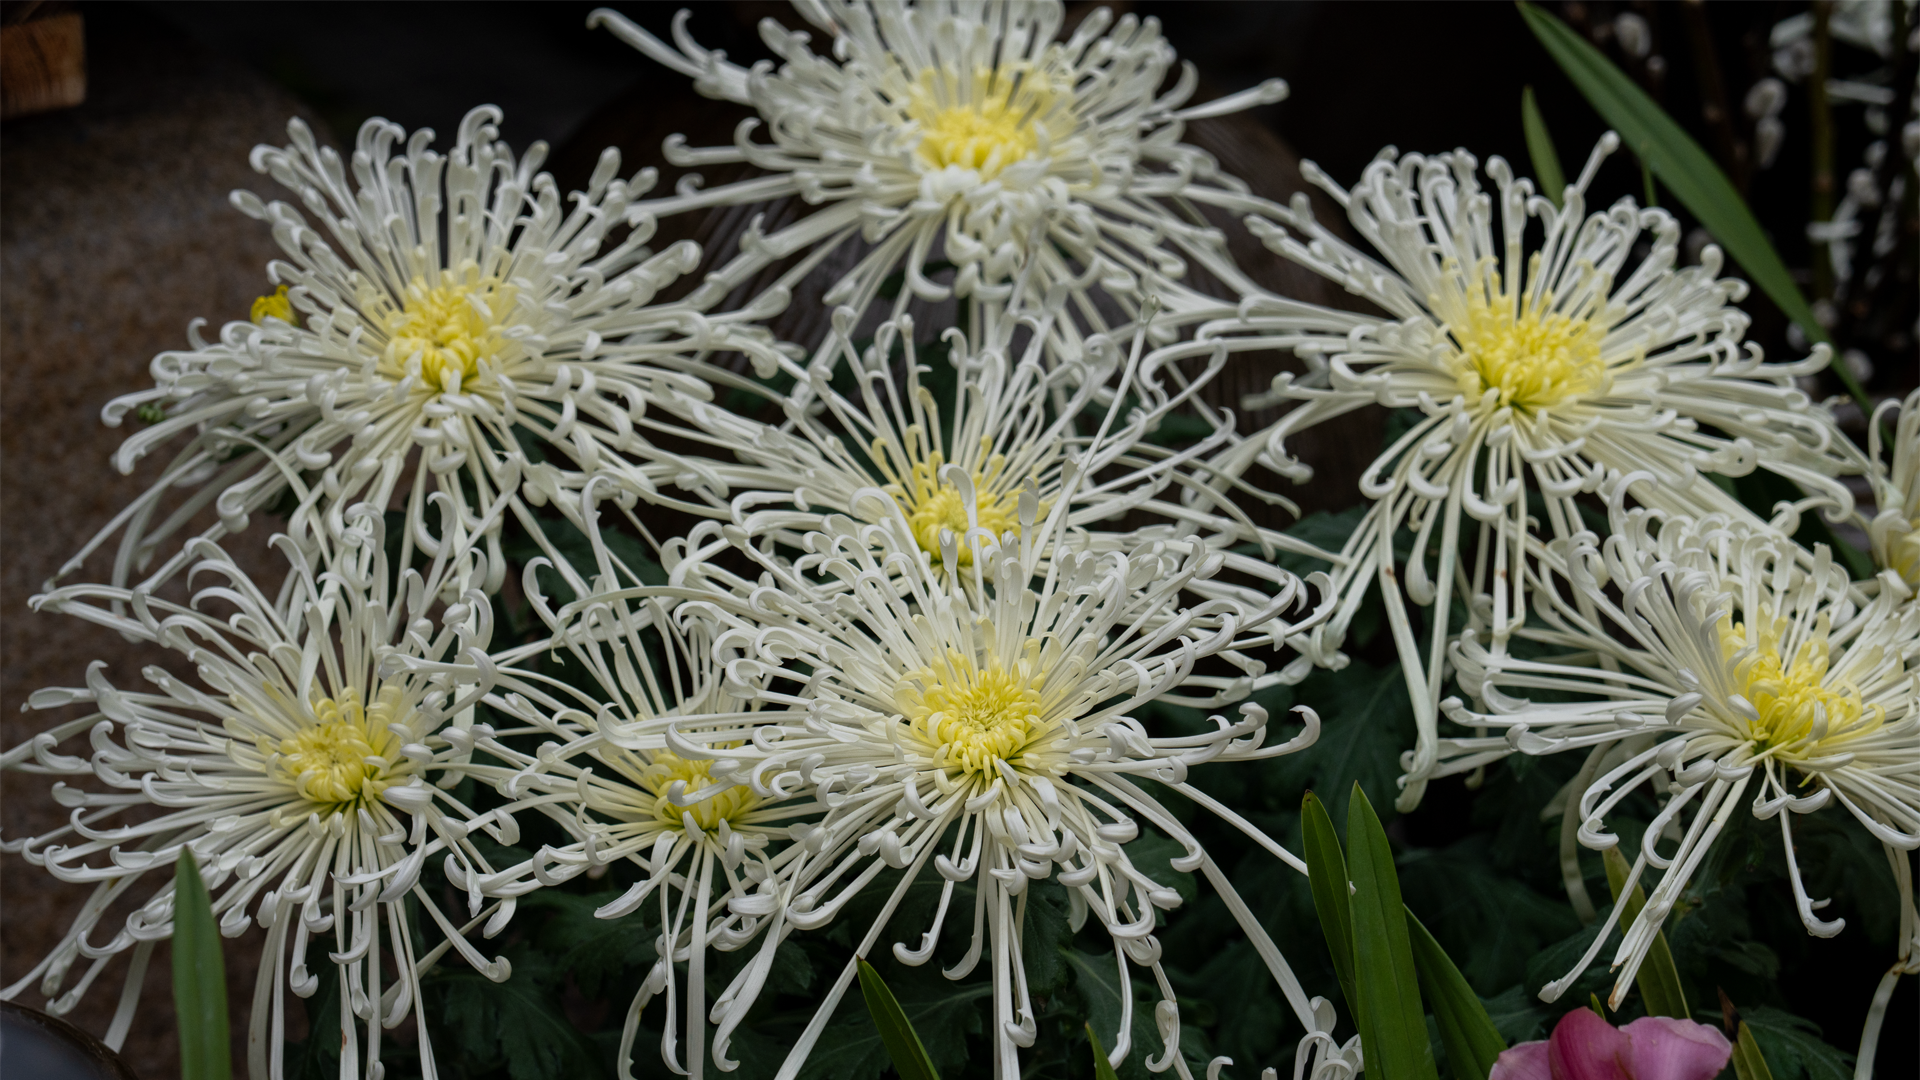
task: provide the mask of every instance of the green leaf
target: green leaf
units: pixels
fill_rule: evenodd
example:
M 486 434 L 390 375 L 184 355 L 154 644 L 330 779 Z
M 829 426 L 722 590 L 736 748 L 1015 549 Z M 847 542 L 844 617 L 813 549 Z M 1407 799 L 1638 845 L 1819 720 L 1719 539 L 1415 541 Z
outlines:
M 1502 988 L 1524 980 L 1528 961 L 1543 949 L 1579 928 L 1579 921 L 1563 898 L 1551 900 L 1537 892 L 1514 872 L 1496 865 L 1491 837 L 1476 834 L 1444 849 L 1413 850 L 1401 858 L 1398 868 L 1403 895 L 1410 907 L 1421 913 L 1437 940 L 1456 958 L 1469 984 L 1480 990 Z M 1528 817 L 1537 823 L 1537 802 Z
M 1636 983 L 1648 1013 L 1652 1015 L 1684 1019 L 1692 1017 L 1664 932 L 1656 932 L 1637 976 Z M 1609 886 L 1616 903 L 1624 903 L 1620 924 L 1623 933 L 1639 915 L 1645 903 L 1645 892 L 1637 883 L 1630 896 L 1621 898 L 1621 889 L 1631 868 L 1616 847 L 1607 849 L 1604 856 Z
M 1851 1080 L 1854 1072 L 1855 1055 L 1826 1043 L 1820 1036 L 1820 1029 L 1810 1021 L 1779 1009 L 1761 1006 L 1740 1009 L 1743 1026 L 1750 1026 L 1757 1044 L 1776 1080 Z
M 1421 993 L 1431 1008 L 1454 1076 L 1485 1080 L 1500 1053 L 1508 1048 L 1482 1002 L 1444 950 L 1409 909 L 1405 916 Z
M 1561 204 L 1566 182 L 1560 160 L 1550 134 L 1537 105 L 1533 87 L 1529 85 L 1523 88 L 1521 105 L 1522 125 L 1535 176 L 1543 194 L 1558 208 Z
M 1085 1025 L 1093 1056 L 1096 1080 L 1119 1080 L 1091 1022 Z
M 218 930 L 212 914 L 209 895 L 192 853 L 183 847 L 176 865 L 172 959 L 173 988 L 179 1035 L 182 1080 L 227 1080 L 232 1074 L 230 1053 L 224 967 Z
M 1548 1023 L 1558 1015 L 1538 1000 L 1537 996 L 1529 992 L 1526 984 L 1517 984 L 1490 998 L 1483 999 L 1483 1004 L 1493 1025 L 1508 1045 L 1546 1038 Z
M 1315 794 L 1310 791 L 1303 798 L 1302 813 L 1303 848 L 1316 911 L 1341 988 L 1350 1009 L 1357 1008 L 1354 974 L 1352 919 L 1348 893 L 1349 876 L 1335 830 L 1325 807 Z
M 968 1057 L 967 1036 L 983 1031 L 982 1012 L 976 1004 L 991 993 L 991 984 L 978 981 L 951 982 L 930 965 L 926 968 L 891 968 L 894 982 L 888 987 L 934 1069 L 945 1066 L 950 1074 L 965 1074 Z M 877 1024 L 849 1009 L 842 1009 L 802 1069 L 802 1080 L 873 1080 L 885 1074 L 893 1056 Z
M 1075 973 L 1075 983 L 1085 1004 L 1087 1020 L 1098 1030 L 1118 1033 L 1124 1007 L 1122 995 L 1134 989 L 1121 982 L 1120 972 L 1112 953 L 1091 953 L 1076 949 L 1065 949 L 1061 953 Z M 1143 996 L 1136 992 L 1128 1055 L 1115 1070 L 1121 1080 L 1149 1077 L 1142 1060 L 1150 1054 L 1141 1051 L 1154 1045 L 1158 1035 L 1152 1019 L 1151 996 L 1144 1002 L 1139 999 Z
M 1731 1063 L 1739 1080 L 1774 1080 L 1748 1022 L 1743 1021 L 1739 1024 L 1738 1032 L 1731 1057 Z
M 1559 66 L 1605 120 L 1678 201 L 1692 213 L 1748 275 L 1812 341 L 1831 342 L 1779 255 L 1737 190 L 1714 161 L 1659 105 L 1594 47 L 1554 15 L 1525 2 L 1519 4 L 1521 16 Z M 1871 411 L 1863 390 L 1844 364 L 1835 363 L 1833 368 L 1864 411 Z
M 449 1030 L 433 1038 L 436 1051 L 455 1059 L 442 1063 L 443 1072 L 452 1075 L 475 1075 L 494 1070 L 503 1062 L 510 1080 L 580 1080 L 607 1075 L 592 1043 L 567 1019 L 559 994 L 566 972 L 545 952 L 523 943 L 506 951 L 514 972 L 511 978 L 498 984 L 467 967 L 443 967 L 434 973 L 433 985 L 440 1004 L 440 1022 Z
M 1328 792 L 1327 808 L 1337 826 L 1346 820 L 1348 805 L 1356 783 L 1372 797 L 1379 796 L 1390 809 L 1400 775 L 1399 754 L 1413 743 L 1415 732 L 1411 705 L 1397 664 L 1378 668 L 1357 658 L 1341 672 L 1313 671 L 1296 689 L 1296 700 L 1315 709 L 1323 720 L 1322 734 L 1310 753 L 1289 755 L 1269 762 L 1263 771 L 1270 789 L 1298 792 L 1310 789 Z
M 898 1002 L 877 971 L 863 957 L 857 960 L 863 999 L 900 1080 L 939 1080 L 939 1075 L 928 1055 L 926 1048 Z
M 1350 900 L 1354 949 L 1355 1011 L 1368 1061 L 1384 1080 L 1438 1080 L 1420 997 L 1405 914 L 1389 841 L 1363 790 L 1356 784 L 1349 806 L 1346 845 L 1351 858 L 1352 893 Z

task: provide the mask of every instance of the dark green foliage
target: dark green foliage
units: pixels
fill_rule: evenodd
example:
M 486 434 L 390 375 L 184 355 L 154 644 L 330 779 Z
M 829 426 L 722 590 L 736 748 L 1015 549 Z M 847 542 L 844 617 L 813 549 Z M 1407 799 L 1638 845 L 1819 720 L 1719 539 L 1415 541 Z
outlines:
M 1778 1009 L 1763 1006 L 1741 1010 L 1741 1018 L 1751 1027 L 1774 1080 L 1847 1080 L 1854 1075 L 1855 1054 L 1837 1048 L 1823 1040 L 1820 1028 L 1812 1022 Z

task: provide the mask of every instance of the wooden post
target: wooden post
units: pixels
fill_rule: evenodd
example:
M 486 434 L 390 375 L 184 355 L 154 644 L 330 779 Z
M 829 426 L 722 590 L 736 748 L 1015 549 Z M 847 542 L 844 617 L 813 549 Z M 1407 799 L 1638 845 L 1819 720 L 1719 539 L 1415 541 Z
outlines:
M 8 119 L 75 106 L 86 100 L 86 78 L 83 21 L 80 13 L 71 12 L 0 27 L 0 118 Z

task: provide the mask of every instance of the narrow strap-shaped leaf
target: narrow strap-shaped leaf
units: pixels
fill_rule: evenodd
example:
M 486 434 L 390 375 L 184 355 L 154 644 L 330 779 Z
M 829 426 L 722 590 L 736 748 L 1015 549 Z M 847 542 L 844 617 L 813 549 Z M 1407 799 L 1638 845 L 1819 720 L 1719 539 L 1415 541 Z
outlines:
M 1772 1080 L 1772 1075 L 1750 1027 L 1745 1021 L 1740 1021 L 1731 1059 L 1738 1080 Z
M 1637 975 L 1635 984 L 1650 1015 L 1684 1019 L 1692 1019 L 1682 984 L 1664 933 L 1657 931 Z M 1631 894 L 1623 899 L 1620 890 L 1631 869 L 1617 848 L 1609 848 L 1603 857 L 1614 902 L 1624 904 L 1620 924 L 1623 929 L 1632 925 L 1645 903 L 1645 892 L 1637 883 Z
M 220 941 L 207 890 L 191 852 L 183 849 L 176 865 L 172 954 L 172 975 L 179 1036 L 182 1080 L 229 1080 L 231 1073 L 226 994 Z
M 1480 999 L 1433 936 L 1409 909 L 1406 918 L 1421 993 L 1435 1018 L 1454 1078 L 1486 1079 L 1500 1053 L 1508 1049 Z
M 1117 1075 L 1091 1023 L 1086 1023 L 1086 1029 L 1093 1055 L 1096 1080 L 1117 1080 Z
M 1518 6 L 1523 19 L 1564 72 L 1605 120 L 1669 191 L 1700 222 L 1747 275 L 1812 341 L 1831 341 L 1753 213 L 1717 164 L 1660 106 L 1600 52 L 1553 14 L 1523 2 Z M 1845 364 L 1833 364 L 1832 368 L 1864 411 L 1871 411 L 1861 387 Z
M 1353 973 L 1353 946 L 1347 868 L 1334 826 L 1324 804 L 1310 790 L 1303 798 L 1302 810 L 1303 846 L 1315 908 L 1335 969 L 1338 980 L 1350 1010 L 1358 1009 Z
M 1523 130 L 1536 181 L 1544 194 L 1556 207 L 1560 207 L 1566 184 L 1564 172 L 1552 138 L 1538 107 L 1532 85 L 1523 87 L 1521 109 Z
M 938 1080 L 938 1074 L 921 1040 L 896 999 L 879 974 L 864 958 L 858 958 L 858 968 L 863 998 L 900 1080 Z
M 1368 1067 L 1380 1080 L 1437 1080 L 1437 1069 L 1427 1031 L 1409 937 L 1406 917 L 1388 838 L 1358 782 L 1349 804 L 1346 840 L 1353 888 L 1351 902 L 1357 1020 Z

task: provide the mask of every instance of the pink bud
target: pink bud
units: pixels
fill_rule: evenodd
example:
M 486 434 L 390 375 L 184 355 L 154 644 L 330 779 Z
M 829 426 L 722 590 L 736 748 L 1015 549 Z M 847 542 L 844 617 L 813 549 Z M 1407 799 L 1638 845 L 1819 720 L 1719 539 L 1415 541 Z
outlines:
M 1566 1014 L 1556 1026 L 1549 1040 L 1521 1043 L 1499 1055 L 1488 1080 L 1713 1080 L 1731 1057 L 1731 1043 L 1716 1029 L 1690 1021 L 1663 1017 L 1643 1017 L 1617 1029 L 1590 1009 L 1580 1008 Z

